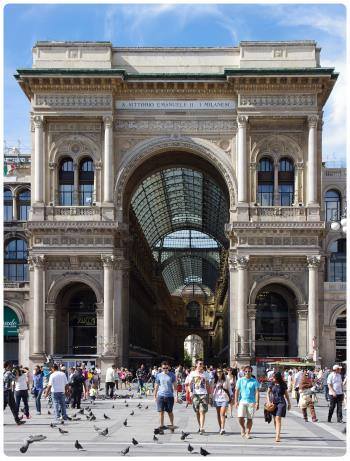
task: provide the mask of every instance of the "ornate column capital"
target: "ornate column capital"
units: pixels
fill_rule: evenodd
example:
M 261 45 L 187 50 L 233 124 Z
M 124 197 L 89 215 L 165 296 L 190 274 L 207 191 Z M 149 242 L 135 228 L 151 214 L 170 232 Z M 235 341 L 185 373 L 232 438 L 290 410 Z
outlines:
M 309 115 L 307 119 L 308 120 L 308 124 L 309 128 L 316 128 L 319 117 L 316 115 Z
M 95 164 L 95 170 L 101 170 L 102 168 L 102 163 L 101 161 L 97 161 Z
M 115 266 L 115 259 L 114 255 L 101 255 L 101 258 L 103 265 L 104 268 L 113 269 Z
M 55 162 L 49 162 L 49 169 L 51 170 L 55 170 L 57 166 L 57 163 Z
M 247 307 L 247 311 L 249 319 L 254 320 L 256 317 L 257 305 L 255 304 L 248 304 Z
M 321 261 L 321 257 L 320 255 L 316 255 L 314 256 L 308 256 L 307 259 L 307 264 L 309 269 L 312 268 L 318 268 L 320 265 Z
M 103 116 L 103 120 L 105 128 L 112 128 L 113 126 L 113 116 L 109 115 L 105 116 Z
M 44 269 L 45 265 L 46 259 L 44 255 L 34 255 L 36 256 L 31 256 L 28 258 L 28 262 L 30 270 L 33 270 L 34 268 L 39 269 Z
M 249 261 L 249 256 L 244 256 L 230 255 L 228 259 L 229 263 L 230 270 L 244 270 L 248 269 Z
M 34 124 L 34 127 L 37 128 L 42 128 L 43 126 L 44 121 L 44 117 L 41 115 L 34 115 L 32 119 Z
M 239 128 L 243 128 L 246 127 L 248 120 L 248 116 L 244 115 L 238 115 L 237 118 L 237 123 Z
M 257 169 L 257 163 L 255 162 L 250 162 L 250 170 L 256 171 Z
M 302 170 L 304 168 L 304 164 L 302 160 L 301 162 L 296 162 L 295 164 L 295 168 L 298 170 Z

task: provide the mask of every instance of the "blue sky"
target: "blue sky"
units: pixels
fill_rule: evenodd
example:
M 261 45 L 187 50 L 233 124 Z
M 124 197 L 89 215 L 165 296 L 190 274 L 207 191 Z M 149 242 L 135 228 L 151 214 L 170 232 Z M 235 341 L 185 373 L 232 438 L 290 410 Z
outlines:
M 4 24 L 4 138 L 8 146 L 16 145 L 19 138 L 23 147 L 29 147 L 29 103 L 12 76 L 17 68 L 31 67 L 31 49 L 37 40 L 109 40 L 116 46 L 237 46 L 241 40 L 292 40 L 309 39 L 316 40 L 321 49 L 321 66 L 334 67 L 341 74 L 325 109 L 323 140 L 323 155 L 325 160 L 344 160 L 346 155 L 346 10 L 341 4 L 222 4 L 208 3 L 182 4 L 178 3 L 140 4 L 32 4 L 7 4 L 3 10 Z

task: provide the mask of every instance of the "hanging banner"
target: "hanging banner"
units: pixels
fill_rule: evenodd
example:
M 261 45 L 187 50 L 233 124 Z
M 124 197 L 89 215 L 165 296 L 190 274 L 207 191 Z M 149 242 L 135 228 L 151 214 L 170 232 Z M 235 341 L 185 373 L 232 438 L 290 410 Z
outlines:
M 4 336 L 18 336 L 19 326 L 19 320 L 16 313 L 10 308 L 6 306 L 4 308 Z

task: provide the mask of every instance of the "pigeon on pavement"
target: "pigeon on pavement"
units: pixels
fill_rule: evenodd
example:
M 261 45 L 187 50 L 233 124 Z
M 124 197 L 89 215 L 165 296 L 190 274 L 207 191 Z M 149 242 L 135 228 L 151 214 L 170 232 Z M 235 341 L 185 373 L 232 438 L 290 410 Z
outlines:
M 188 452 L 192 453 L 194 449 L 189 443 L 187 448 Z
M 66 434 L 69 432 L 67 430 L 63 430 L 63 429 L 59 427 L 60 428 L 58 428 L 60 433 L 62 434 Z
M 157 435 L 153 435 L 153 441 L 158 442 L 159 439 L 155 436 Z
M 76 440 L 75 443 L 75 445 L 74 445 L 76 449 L 81 450 L 83 450 L 83 448 L 81 444 L 80 444 L 78 440 Z
M 127 419 L 125 419 L 123 423 L 124 426 L 127 426 Z
M 133 410 L 130 414 L 130 416 L 133 416 L 134 415 L 134 411 Z
M 128 447 L 121 451 L 121 453 L 124 457 L 129 451 L 130 449 L 129 445 Z
M 26 453 L 28 449 L 29 445 L 29 442 L 26 440 L 22 446 L 20 448 L 20 452 L 22 453 Z
M 27 440 L 30 443 L 41 441 L 46 439 L 47 437 L 41 434 L 38 434 L 34 435 L 30 435 Z
M 132 438 L 132 442 L 134 446 L 136 446 L 140 443 L 134 438 Z
M 99 434 L 99 435 L 103 436 L 107 436 L 108 432 L 108 428 L 106 428 L 103 430 L 98 432 Z
M 104 419 L 106 419 L 106 420 L 111 418 L 105 414 L 103 414 Z
M 200 448 L 200 453 L 203 457 L 204 456 L 210 455 L 210 453 L 206 450 L 201 447 Z

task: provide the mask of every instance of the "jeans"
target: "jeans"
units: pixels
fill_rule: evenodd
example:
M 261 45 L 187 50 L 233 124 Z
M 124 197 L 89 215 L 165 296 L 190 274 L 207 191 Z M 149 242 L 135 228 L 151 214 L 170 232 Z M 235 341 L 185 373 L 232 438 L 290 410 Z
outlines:
M 332 422 L 331 421 L 335 407 L 336 405 L 337 407 L 337 421 L 340 422 L 342 421 L 342 404 L 344 396 L 344 394 L 340 394 L 335 397 L 331 395 L 329 396 L 330 398 L 330 403 L 328 417 L 328 422 Z
M 324 392 L 326 401 L 329 401 L 330 400 L 329 395 L 329 388 L 327 384 L 323 386 L 324 388 Z
M 52 393 L 53 397 L 53 401 L 55 414 L 56 419 L 59 419 L 62 412 L 62 415 L 63 419 L 67 419 L 65 397 L 65 393 L 63 392 L 55 392 L 57 393 Z
M 18 412 L 14 397 L 12 390 L 8 390 L 4 391 L 4 411 L 6 408 L 8 404 L 10 408 L 15 420 L 17 423 L 21 420 L 19 420 Z
M 72 392 L 71 396 L 72 402 L 72 408 L 75 408 L 80 409 L 81 405 L 81 399 L 83 391 L 83 387 L 81 385 L 80 387 L 72 386 Z
M 113 382 L 107 382 L 105 384 L 106 390 L 106 394 L 107 398 L 109 395 L 112 399 L 113 396 L 115 383 Z
M 23 400 L 24 408 L 24 415 L 25 413 L 26 417 L 29 417 L 28 395 L 28 390 L 18 390 L 20 391 L 15 391 L 15 398 L 16 402 L 17 412 L 19 412 L 21 399 Z
M 142 379 L 138 379 L 138 391 L 141 395 L 143 391 L 144 394 L 145 392 L 144 385 L 144 381 Z
M 43 391 L 43 389 L 34 389 L 34 393 L 36 409 L 37 413 L 41 413 L 41 398 Z

